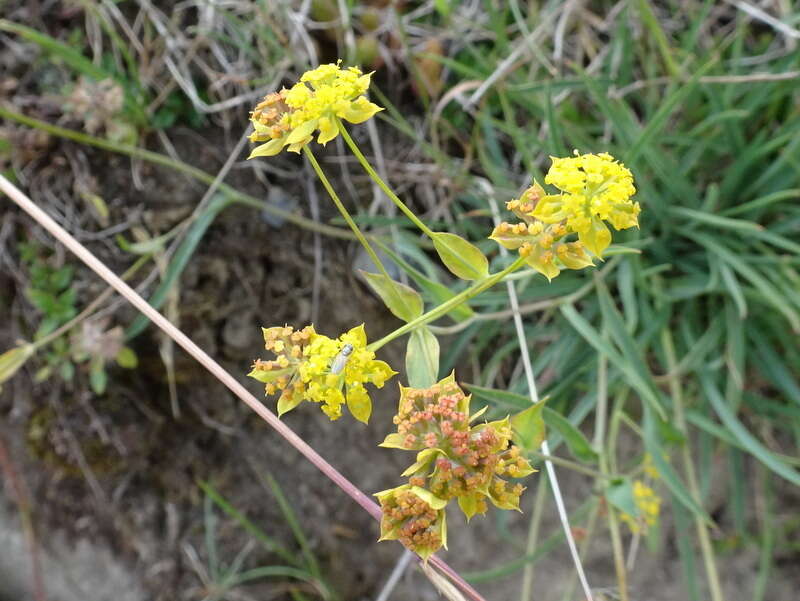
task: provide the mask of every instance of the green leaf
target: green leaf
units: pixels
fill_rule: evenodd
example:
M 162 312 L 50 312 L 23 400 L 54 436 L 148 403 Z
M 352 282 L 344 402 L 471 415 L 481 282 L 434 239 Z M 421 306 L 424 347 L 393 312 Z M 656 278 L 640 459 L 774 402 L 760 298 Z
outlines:
M 71 265 L 67 265 L 54 271 L 51 276 L 51 284 L 54 289 L 60 291 L 67 287 L 72 280 L 74 269 Z
M 443 451 L 437 448 L 428 448 L 418 452 L 415 463 L 408 467 L 405 471 L 400 474 L 404 478 L 412 475 L 416 472 L 423 470 L 428 471 L 431 463 L 438 455 L 443 454 Z
M 434 246 L 444 264 L 453 274 L 462 279 L 469 280 L 479 280 L 488 277 L 488 260 L 482 252 L 474 245 L 455 234 L 443 232 L 436 232 L 431 236 Z
M 306 563 L 311 572 L 319 579 L 321 576 L 318 561 L 313 552 L 307 536 L 303 530 L 297 515 L 293 510 L 291 503 L 271 473 L 267 472 L 265 479 L 275 500 L 276 500 L 280 509 L 296 540 L 299 545 L 306 560 Z M 321 597 L 326 598 L 325 593 Z
M 546 400 L 544 399 L 511 417 L 511 424 L 514 436 L 513 439 L 514 443 L 525 450 L 537 450 L 545 438 L 545 425 L 542 413 Z
M 297 407 L 301 403 L 303 399 L 302 395 L 294 394 L 287 395 L 285 390 L 279 398 L 276 407 L 279 417 Z
M 34 288 L 27 288 L 26 294 L 31 303 L 40 311 L 46 315 L 52 313 L 56 310 L 56 300 L 53 294 L 47 291 L 41 290 Z
M 574 457 L 580 461 L 594 463 L 598 461 L 598 455 L 583 434 L 565 418 L 559 413 L 545 406 L 543 413 L 543 417 L 547 426 L 559 432 L 568 446 Z
M 36 371 L 33 378 L 35 382 L 39 383 L 44 381 L 48 379 L 52 374 L 53 370 L 53 366 L 50 365 L 46 365 Z
M 457 496 L 458 504 L 468 521 L 478 512 L 479 503 L 481 495 L 475 493 L 470 494 L 464 494 Z
M 103 358 L 98 356 L 96 356 L 91 359 L 89 377 L 90 375 L 90 385 L 94 393 L 98 395 L 102 395 L 106 389 L 108 378 L 105 369 Z
M 697 501 L 693 498 L 668 460 L 660 440 L 660 434 L 657 419 L 647 405 L 643 405 L 645 409 L 643 436 L 646 450 L 650 455 L 654 465 L 659 473 L 661 479 L 681 504 L 693 513 L 701 518 L 710 526 L 714 526 L 714 522 Z
M 432 280 L 406 262 L 398 253 L 384 244 L 378 238 L 374 241 L 383 251 L 387 253 L 398 266 L 409 275 L 422 290 L 430 295 L 437 304 L 442 304 L 454 297 L 458 293 L 437 281 Z M 465 301 L 458 305 L 446 314 L 455 321 L 460 322 L 470 318 L 476 314 L 474 312 Z
M 63 380 L 68 382 L 72 380 L 74 376 L 75 371 L 75 367 L 72 362 L 67 360 L 62 363 L 59 369 L 59 373 Z
M 135 352 L 130 347 L 123 346 L 118 353 L 115 359 L 118 365 L 123 368 L 132 369 L 136 368 L 138 364 L 138 358 Z
M 383 442 L 378 445 L 380 447 L 389 448 L 406 449 L 403 441 L 405 436 L 395 432 L 387 435 Z
M 422 278 L 416 282 L 425 291 L 440 305 L 452 299 L 457 293 L 452 291 L 451 289 L 440 283 L 426 278 Z M 462 322 L 473 317 L 475 313 L 466 301 L 455 306 L 446 314 L 457 322 Z
M 264 383 L 272 382 L 283 376 L 291 375 L 295 368 L 290 367 L 282 369 L 270 370 L 254 368 L 246 375 L 258 381 Z
M 470 384 L 463 385 L 472 393 L 491 402 L 496 405 L 506 410 L 517 412 L 518 411 L 523 411 L 529 408 L 531 404 L 530 398 L 519 394 L 503 390 L 499 390 Z
M 406 356 L 406 368 L 409 384 L 412 388 L 427 388 L 436 383 L 439 369 L 439 345 L 438 341 L 429 328 L 424 326 L 411 332 L 408 342 Z
M 604 322 L 609 332 L 621 350 L 624 357 L 625 367 L 636 371 L 637 377 L 631 382 L 643 399 L 652 405 L 652 407 L 663 420 L 666 416 L 665 411 L 660 405 L 658 392 L 650 371 L 643 358 L 643 353 L 636 342 L 628 331 L 603 280 L 598 278 L 596 282 L 597 290 Z
M 774 454 L 751 434 L 730 409 L 708 374 L 704 373 L 700 375 L 701 384 L 707 398 L 727 430 L 733 435 L 740 445 L 773 472 L 800 487 L 800 474 L 777 458 Z
M 0 385 L 14 375 L 34 353 L 35 347 L 31 344 L 25 344 L 6 351 L 0 357 Z
M 443 509 L 448 502 L 436 496 L 426 489 L 416 486 L 412 486 L 410 491 L 429 505 L 435 510 Z
M 123 236 L 118 234 L 115 239 L 119 247 L 126 252 L 141 255 L 148 255 L 162 250 L 167 242 L 173 238 L 179 232 L 179 228 L 174 228 L 168 232 L 159 236 L 138 242 L 131 243 Z
M 448 17 L 453 9 L 449 0 L 434 0 L 434 6 L 438 13 L 444 17 Z
M 281 543 L 269 536 L 253 522 L 248 519 L 241 513 L 208 483 L 204 481 L 198 481 L 198 484 L 217 506 L 236 521 L 244 529 L 254 538 L 259 541 L 266 550 L 279 556 L 288 563 L 295 565 L 300 565 L 298 558 L 295 554 L 282 546 Z
M 715 254 L 743 277 L 748 280 L 760 291 L 765 300 L 786 317 L 795 332 L 800 332 L 800 318 L 786 301 L 785 296 L 779 292 L 761 272 L 743 260 L 733 251 L 723 244 L 719 243 L 712 237 L 697 233 L 680 232 L 704 246 L 711 252 Z
M 422 298 L 417 291 L 401 283 L 395 281 L 382 274 L 371 273 L 359 270 L 370 286 L 378 295 L 393 315 L 404 321 L 409 322 L 422 315 L 424 306 Z
M 572 304 L 566 304 L 559 307 L 562 313 L 581 336 L 600 353 L 608 357 L 609 361 L 613 364 L 624 374 L 631 385 L 647 403 L 662 418 L 667 417 L 660 403 L 646 368 L 642 368 L 642 359 L 634 354 L 624 357 L 582 316 L 578 312 Z M 618 319 L 610 324 L 612 331 L 626 347 L 632 346 L 629 335 L 624 329 L 624 325 L 620 325 L 622 319 Z M 608 313 L 609 317 L 613 313 Z
M 114 76 L 112 73 L 105 71 L 88 58 L 82 55 L 79 50 L 38 31 L 15 22 L 0 19 L 0 31 L 13 32 L 28 41 L 38 45 L 42 50 L 56 56 L 73 69 L 98 81 Z
M 605 496 L 609 503 L 624 513 L 636 517 L 639 513 L 634 499 L 632 481 L 628 478 L 620 478 L 609 482 L 605 491 Z

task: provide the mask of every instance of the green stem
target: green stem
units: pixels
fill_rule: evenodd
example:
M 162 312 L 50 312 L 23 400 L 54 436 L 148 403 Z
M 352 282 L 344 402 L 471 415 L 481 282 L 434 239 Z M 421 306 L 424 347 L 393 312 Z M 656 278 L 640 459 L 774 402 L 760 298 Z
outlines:
M 617 517 L 615 508 L 608 504 L 607 507 L 607 513 L 608 523 L 612 541 L 613 556 L 619 592 L 620 601 L 628 601 L 627 582 L 627 575 L 619 523 Z M 601 455 L 599 463 L 602 472 L 608 475 L 608 464 L 604 455 Z
M 525 258 L 519 256 L 513 263 L 501 271 L 491 275 L 485 279 L 477 282 L 467 289 L 456 295 L 444 303 L 400 327 L 377 341 L 367 346 L 368 350 L 376 351 L 389 342 L 447 313 L 454 308 L 489 288 L 520 267 L 525 264 Z
M 310 148 L 306 145 L 303 150 L 324 187 L 344 219 L 353 232 L 357 239 L 365 249 L 375 265 L 379 270 L 387 279 L 392 280 L 369 242 L 356 224 L 338 196 L 332 185 L 319 164 Z
M 424 224 L 402 200 L 395 194 L 374 169 L 360 150 L 342 122 L 337 119 L 337 124 L 340 132 L 346 143 L 370 177 L 408 218 L 423 232 L 431 238 L 434 232 Z
M 592 542 L 601 507 L 600 503 L 595 500 L 593 509 L 586 526 L 585 531 L 585 537 L 581 544 L 580 551 L 581 559 L 585 558 Z M 573 594 L 578 581 L 576 572 L 572 571 L 570 577 L 569 582 L 562 596 L 562 601 L 569 601 L 575 598 Z
M 556 465 L 590 476 L 596 479 L 612 479 L 620 477 L 614 474 L 603 474 L 595 470 L 582 465 L 582 464 L 568 460 L 558 456 L 550 455 L 546 455 L 536 450 L 529 450 L 525 452 L 531 457 L 535 457 L 542 460 L 549 461 Z
M 684 442 L 681 446 L 681 453 L 690 494 L 696 504 L 701 505 L 701 496 L 690 447 L 690 439 L 684 413 L 682 389 L 677 375 L 673 375 L 669 381 L 670 396 L 672 396 L 675 426 L 684 435 Z M 707 525 L 702 518 L 697 515 L 694 519 L 699 541 L 712 601 L 723 601 L 724 597 L 721 587 L 713 550 Z M 662 340 L 667 366 L 667 373 L 676 374 L 677 362 L 673 339 L 669 329 L 665 327 L 662 331 Z
M 605 444 L 608 400 L 608 361 L 606 355 L 599 355 L 598 374 L 597 402 L 595 410 L 595 420 L 594 445 L 599 455 L 599 465 L 601 473 L 608 478 L 610 474 L 607 451 L 614 448 Z M 608 526 L 611 535 L 613 556 L 619 591 L 621 601 L 628 601 L 627 582 L 627 575 L 619 524 L 614 507 L 608 504 L 607 509 Z M 603 337 L 607 338 L 607 331 L 603 328 Z
M 547 497 L 546 493 L 548 486 L 548 482 L 545 471 L 545 477 L 540 478 L 533 513 L 531 518 L 525 552 L 525 556 L 530 556 L 535 552 L 537 542 L 539 538 L 539 531 L 544 507 Z M 526 563 L 523 573 L 523 578 L 520 597 L 520 601 L 529 601 L 531 598 L 531 593 L 533 589 L 534 567 L 534 562 Z

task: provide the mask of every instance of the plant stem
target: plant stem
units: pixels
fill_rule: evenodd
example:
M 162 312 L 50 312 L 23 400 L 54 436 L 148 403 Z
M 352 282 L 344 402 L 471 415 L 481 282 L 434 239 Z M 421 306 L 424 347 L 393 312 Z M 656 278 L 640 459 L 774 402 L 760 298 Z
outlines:
M 620 601 L 628 601 L 627 582 L 627 575 L 621 536 L 615 508 L 608 504 L 606 506 L 610 534 L 612 541 L 612 546 L 615 569 L 619 591 L 619 597 Z M 601 471 L 607 473 L 608 469 L 607 460 L 602 454 L 600 460 Z
M 605 355 L 599 354 L 598 373 L 597 402 L 595 409 L 595 428 L 593 445 L 598 453 L 600 470 L 604 476 L 609 476 L 609 468 L 606 448 L 614 448 L 605 444 L 605 438 L 607 418 L 608 394 L 608 361 Z M 627 576 L 621 537 L 615 509 L 607 503 L 607 511 L 608 523 L 612 541 L 612 548 L 619 592 L 621 601 L 628 601 L 627 584 Z M 604 328 L 603 334 L 605 338 L 606 333 Z
M 360 150 L 342 122 L 337 119 L 337 125 L 342 136 L 348 146 L 370 177 L 408 218 L 423 232 L 430 237 L 435 233 L 423 223 L 404 202 L 395 194 L 374 169 Z
M 585 528 L 585 537 L 581 543 L 580 550 L 580 558 L 585 558 L 590 547 L 593 538 L 601 507 L 601 503 L 596 499 L 593 503 L 593 508 Z M 562 597 L 562 601 L 569 601 L 574 599 L 573 594 L 578 580 L 577 574 L 573 572 L 570 576 L 570 580 Z
M 547 497 L 548 480 L 544 476 L 540 480 L 536 495 L 533 513 L 531 517 L 527 540 L 526 544 L 525 555 L 529 556 L 534 553 L 539 536 L 539 531 L 544 507 Z M 534 574 L 533 569 L 533 562 L 526 564 L 523 573 L 523 578 L 520 596 L 520 601 L 530 601 L 533 587 Z
M 663 328 L 661 337 L 667 364 L 667 374 L 674 374 L 669 380 L 669 388 L 673 403 L 674 420 L 676 428 L 683 434 L 685 442 L 680 448 L 690 494 L 696 504 L 701 505 L 701 496 L 692 458 L 688 432 L 683 407 L 682 388 L 676 373 L 677 360 L 672 336 L 668 328 Z M 724 600 L 707 525 L 701 517 L 695 516 L 694 520 L 699 540 L 712 601 L 720 601 Z
M 486 290 L 523 265 L 526 260 L 522 257 L 518 257 L 514 262 L 504 269 L 474 284 L 469 288 L 461 292 L 444 303 L 400 327 L 377 341 L 368 345 L 367 350 L 376 351 L 389 342 L 445 314 L 459 305 Z
M 375 265 L 379 270 L 387 279 L 391 279 L 382 263 L 369 242 L 356 224 L 338 196 L 332 185 L 319 164 L 310 148 L 306 145 L 303 150 L 324 187 L 355 236 L 364 248 Z
M 595 470 L 573 461 L 557 456 L 545 454 L 540 451 L 534 450 L 526 450 L 527 455 L 541 459 L 566 468 L 592 477 L 596 479 L 612 479 L 618 477 L 614 474 L 603 474 Z

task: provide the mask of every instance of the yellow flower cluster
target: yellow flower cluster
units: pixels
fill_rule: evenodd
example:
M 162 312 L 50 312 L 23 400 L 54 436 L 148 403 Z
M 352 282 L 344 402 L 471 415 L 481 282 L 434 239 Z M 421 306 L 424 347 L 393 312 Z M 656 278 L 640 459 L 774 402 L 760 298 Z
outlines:
M 452 374 L 427 389 L 402 388 L 398 412 L 394 419 L 398 432 L 389 435 L 380 446 L 419 451 L 415 462 L 402 475 L 408 478 L 408 484 L 377 494 L 383 508 L 382 539 L 402 539 L 407 547 L 425 558 L 445 543 L 435 544 L 437 540 L 447 541 L 444 520 L 429 520 L 427 532 L 420 531 L 415 513 L 398 512 L 393 502 L 401 492 L 405 495 L 410 491 L 427 503 L 424 513 L 428 517 L 431 511 L 438 511 L 444 516 L 444 505 L 455 498 L 467 519 L 487 511 L 487 500 L 499 508 L 519 510 L 519 500 L 524 488 L 521 484 L 511 482 L 505 478 L 523 478 L 534 471 L 516 447 L 510 446 L 512 432 L 508 419 L 469 426 L 481 413 L 470 416 L 470 397 L 465 395 Z M 403 539 L 403 532 L 409 529 L 409 521 L 415 525 L 411 530 L 422 538 Z
M 288 326 L 263 329 L 266 349 L 275 353 L 276 359 L 267 361 L 256 360 L 249 376 L 266 384 L 266 394 L 273 394 L 282 390 L 277 406 L 279 416 L 293 409 L 304 400 L 320 403 L 323 411 L 332 421 L 342 416 L 342 407 L 346 404 L 351 414 L 360 421 L 367 423 L 371 414 L 372 406 L 371 400 L 364 384 L 369 383 L 379 388 L 396 373 L 384 362 L 375 359 L 375 352 L 366 349 L 366 336 L 363 324 L 341 335 L 338 339 L 333 339 L 315 332 L 312 325 L 297 331 Z
M 545 183 L 559 188 L 560 194 L 548 195 L 536 181 L 520 197 L 507 203 L 507 208 L 515 213 L 523 222 L 515 224 L 502 223 L 497 226 L 490 237 L 506 248 L 519 251 L 529 265 L 550 279 L 557 276 L 562 269 L 581 269 L 593 264 L 591 254 L 599 258 L 611 242 L 611 233 L 605 223 L 609 223 L 618 230 L 638 226 L 639 203 L 631 201 L 631 196 L 636 193 L 631 172 L 607 153 L 576 155 L 565 158 L 552 157 L 552 165 L 545 178 Z
M 370 84 L 371 74 L 364 74 L 356 67 L 341 69 L 338 63 L 320 66 L 303 74 L 300 81 L 290 88 L 269 94 L 255 107 L 250 117 L 254 130 L 249 139 L 254 142 L 267 142 L 254 149 L 248 158 L 276 155 L 287 145 L 289 151 L 296 152 L 311 141 L 314 131 L 319 130 L 317 142 L 324 145 L 338 135 L 338 118 L 353 123 L 363 123 L 383 108 L 372 103 L 364 96 Z
M 633 533 L 638 533 L 656 524 L 659 516 L 661 500 L 652 488 L 638 480 L 633 482 L 633 495 L 637 513 L 636 517 L 626 513 L 621 513 L 621 518 L 630 528 Z
M 428 491 L 420 487 L 406 485 L 380 492 L 375 495 L 379 500 L 382 511 L 380 540 L 398 540 L 408 548 L 416 552 L 425 561 L 441 547 L 447 548 L 446 514 L 444 508 L 447 502 L 437 498 Z

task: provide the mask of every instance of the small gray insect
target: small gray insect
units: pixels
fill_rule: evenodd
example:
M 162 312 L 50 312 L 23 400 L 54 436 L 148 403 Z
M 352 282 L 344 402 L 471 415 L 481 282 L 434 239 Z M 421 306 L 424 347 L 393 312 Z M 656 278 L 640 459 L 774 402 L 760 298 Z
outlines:
M 330 369 L 330 373 L 335 375 L 341 373 L 344 369 L 354 349 L 353 344 L 345 344 L 337 355 L 332 361 Z

